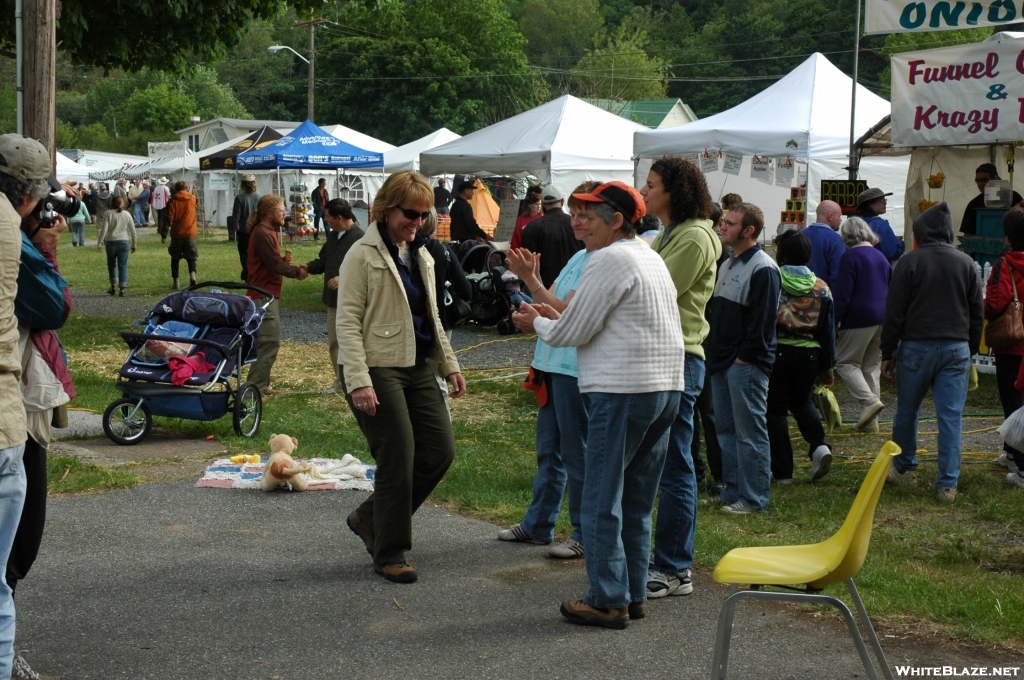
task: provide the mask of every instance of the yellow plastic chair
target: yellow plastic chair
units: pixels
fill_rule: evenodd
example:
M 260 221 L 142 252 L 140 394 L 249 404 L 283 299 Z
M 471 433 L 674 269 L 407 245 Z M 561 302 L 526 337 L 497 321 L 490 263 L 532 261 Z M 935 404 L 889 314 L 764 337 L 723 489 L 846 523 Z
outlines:
M 869 679 L 878 680 L 876 673 L 855 620 L 848 606 L 837 598 L 816 593 L 829 585 L 845 581 L 886 680 L 893 680 L 893 676 L 853 580 L 865 560 L 871 536 L 874 512 L 893 457 L 901 452 L 900 447 L 890 441 L 885 443 L 865 478 L 844 523 L 832 537 L 822 543 L 793 546 L 737 548 L 725 555 L 716 566 L 713 576 L 716 582 L 731 584 L 730 595 L 724 603 L 719 617 L 711 680 L 725 680 L 735 607 L 743 599 L 786 601 L 814 604 L 829 604 L 841 610 Z M 761 586 L 777 586 L 787 588 L 806 586 L 806 590 L 797 592 L 770 592 L 761 590 Z M 740 590 L 738 584 L 750 584 L 750 590 Z

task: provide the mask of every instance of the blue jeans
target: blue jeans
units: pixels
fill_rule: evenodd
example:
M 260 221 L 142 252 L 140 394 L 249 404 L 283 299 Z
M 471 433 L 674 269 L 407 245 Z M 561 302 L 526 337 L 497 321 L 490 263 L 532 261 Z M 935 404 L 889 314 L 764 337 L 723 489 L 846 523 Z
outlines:
M 514 308 L 518 311 L 520 305 L 524 302 L 531 304 L 534 302 L 532 297 L 523 293 L 520 291 L 508 291 L 508 297 Z
M 137 201 L 133 203 L 133 211 L 134 219 L 136 226 L 140 226 L 147 224 L 143 216 L 142 204 Z
M 14 447 L 0 450 L 0 558 L 3 564 L 7 563 L 19 524 L 25 499 L 26 489 L 26 476 L 22 460 L 25 447 L 24 443 Z M 0 678 L 10 678 L 12 670 L 16 624 L 15 607 L 13 593 L 1 571 L 0 573 Z
M 549 373 L 549 399 L 547 405 L 539 410 L 536 430 L 537 470 L 533 485 L 533 498 L 520 527 L 533 538 L 548 541 L 553 540 L 556 520 L 560 510 L 563 494 L 568 485 L 568 503 L 569 515 L 573 528 L 571 539 L 582 542 L 580 509 L 584 480 L 584 462 L 587 432 L 587 421 L 582 396 L 579 391 L 577 378 L 563 374 Z
M 105 241 L 109 279 L 112 283 L 116 280 L 121 288 L 127 287 L 127 269 L 128 257 L 130 249 L 130 242 L 125 240 Z
M 654 568 L 664 573 L 675 574 L 692 566 L 697 504 L 697 484 L 691 445 L 694 433 L 695 404 L 703 388 L 705 373 L 705 360 L 691 354 L 685 354 L 685 390 L 681 393 L 679 410 L 671 427 L 667 454 L 660 482 L 661 495 L 658 510 L 653 557 Z
M 893 424 L 893 441 L 902 448 L 902 453 L 894 459 L 893 466 L 901 473 L 917 469 L 917 427 L 921 404 L 929 388 L 931 388 L 935 405 L 938 425 L 938 472 L 936 488 L 956 488 L 958 479 L 961 459 L 962 410 L 966 400 L 971 358 L 967 342 L 932 341 L 902 341 L 898 350 L 896 370 L 897 408 Z
M 752 509 L 764 512 L 768 506 L 770 490 L 770 447 L 766 421 L 767 396 L 769 375 L 756 365 L 733 363 L 728 369 L 712 376 L 713 395 L 718 438 L 722 451 L 723 489 L 722 498 L 728 505 L 741 500 Z
M 77 221 L 73 222 L 68 222 L 71 234 L 72 245 L 84 246 L 85 242 L 84 227 L 85 225 L 83 221 Z
M 679 410 L 680 392 L 667 391 L 635 394 L 587 393 L 583 395 L 588 417 L 588 431 L 581 515 L 587 572 L 590 589 L 583 602 L 595 607 L 623 608 L 632 601 L 645 602 L 650 548 L 651 516 L 668 445 L 669 430 Z

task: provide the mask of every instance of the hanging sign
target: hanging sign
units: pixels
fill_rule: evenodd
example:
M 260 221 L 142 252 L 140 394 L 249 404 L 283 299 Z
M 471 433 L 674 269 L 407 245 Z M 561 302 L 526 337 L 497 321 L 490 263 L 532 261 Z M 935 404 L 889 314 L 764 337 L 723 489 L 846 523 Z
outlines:
M 759 181 L 770 184 L 774 182 L 774 177 L 771 159 L 767 158 L 760 158 L 756 156 L 752 158 L 750 177 Z
M 860 193 L 868 189 L 866 180 L 840 180 L 822 179 L 821 184 L 821 201 L 829 200 L 833 201 L 839 205 L 843 214 L 854 214 L 858 208 L 857 199 Z
M 210 175 L 206 177 L 207 183 L 207 188 L 210 190 L 217 190 L 230 191 L 232 183 L 230 175 Z
M 521 203 L 520 199 L 516 198 L 509 198 L 501 201 L 499 215 L 499 219 L 493 237 L 495 241 L 502 242 L 509 242 L 513 233 L 515 224 L 519 215 L 519 211 Z
M 795 163 L 790 159 L 783 160 L 778 158 L 776 161 L 775 180 L 775 185 L 779 187 L 789 187 L 795 175 Z
M 1024 0 L 867 0 L 865 11 L 865 34 L 936 31 L 973 28 L 984 26 L 1000 26 L 1019 22 L 1024 14 Z
M 148 142 L 148 156 L 151 160 L 162 159 L 179 158 L 187 155 L 187 144 L 183 141 L 176 141 L 174 142 Z
M 1009 39 L 940 49 L 894 54 L 891 59 L 892 83 L 892 146 L 901 147 L 967 144 L 989 144 L 1024 139 L 1024 40 Z
M 725 159 L 722 171 L 727 174 L 739 176 L 743 158 L 742 155 L 725 154 Z
M 717 154 L 709 154 L 700 156 L 700 169 L 705 174 L 712 172 L 717 172 L 719 168 L 719 160 Z M 738 175 L 738 168 L 737 173 Z

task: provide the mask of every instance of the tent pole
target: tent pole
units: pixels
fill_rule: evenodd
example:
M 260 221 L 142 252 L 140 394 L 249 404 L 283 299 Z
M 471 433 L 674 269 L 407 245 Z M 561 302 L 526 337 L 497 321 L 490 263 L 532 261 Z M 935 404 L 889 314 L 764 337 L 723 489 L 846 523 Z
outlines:
M 851 102 L 849 176 L 849 180 L 856 180 L 858 172 L 856 151 L 855 144 L 855 117 L 857 86 L 858 78 L 860 25 L 861 21 L 861 0 L 855 0 L 856 4 L 855 39 L 853 57 L 852 91 Z

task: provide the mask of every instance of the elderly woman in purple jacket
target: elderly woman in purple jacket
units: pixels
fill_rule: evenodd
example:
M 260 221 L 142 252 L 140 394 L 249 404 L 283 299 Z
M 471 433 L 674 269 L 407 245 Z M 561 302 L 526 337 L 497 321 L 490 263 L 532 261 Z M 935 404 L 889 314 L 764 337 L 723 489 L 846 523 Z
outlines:
M 878 237 L 863 219 L 851 216 L 842 225 L 839 232 L 847 248 L 840 260 L 838 273 L 834 276 L 832 288 L 837 330 L 837 348 L 838 362 L 836 370 L 861 408 L 855 429 L 864 432 L 878 432 L 877 416 L 884 406 L 880 400 L 879 383 L 881 359 L 880 345 L 882 324 L 892 268 L 885 256 L 874 247 L 878 242 Z

